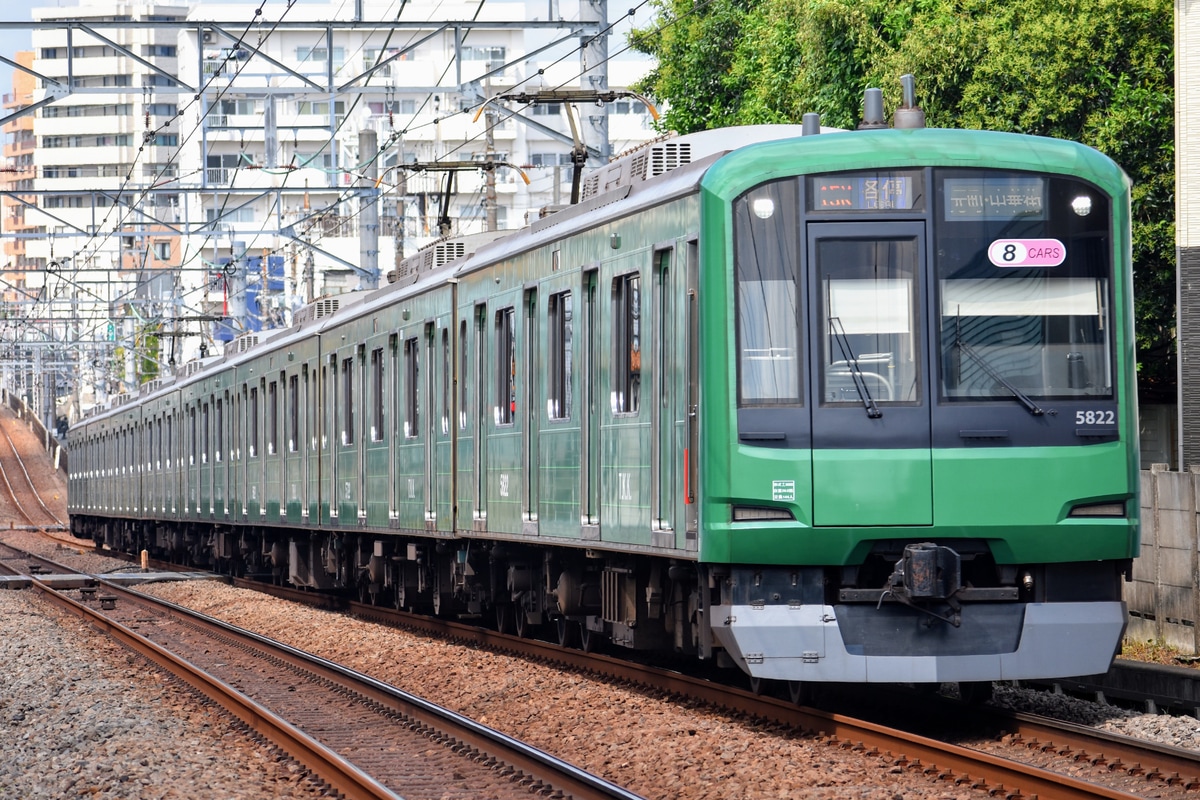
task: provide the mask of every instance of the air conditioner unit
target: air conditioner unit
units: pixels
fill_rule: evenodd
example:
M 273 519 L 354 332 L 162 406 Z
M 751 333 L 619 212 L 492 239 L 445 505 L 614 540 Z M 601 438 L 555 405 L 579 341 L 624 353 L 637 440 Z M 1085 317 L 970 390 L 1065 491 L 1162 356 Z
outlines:
M 201 36 L 203 44 L 210 45 L 215 43 L 217 36 L 214 30 L 208 29 L 204 29 Z

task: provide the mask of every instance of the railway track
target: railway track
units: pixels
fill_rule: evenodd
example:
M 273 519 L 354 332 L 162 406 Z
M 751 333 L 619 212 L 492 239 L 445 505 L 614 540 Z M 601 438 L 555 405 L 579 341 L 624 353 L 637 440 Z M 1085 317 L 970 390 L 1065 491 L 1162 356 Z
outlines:
M 527 798 L 531 796 L 635 800 L 637 796 L 485 726 L 345 668 L 221 622 L 92 576 L 87 579 L 98 587 L 89 600 L 71 598 L 38 579 L 43 569 L 32 570 L 33 585 L 45 596 L 179 677 L 223 706 L 310 769 L 333 788 L 350 798 Z M 15 555 L 6 547 L 0 563 L 7 571 L 30 574 L 29 564 L 47 562 L 26 554 Z M 58 564 L 56 575 L 70 571 Z
M 0 446 L 0 481 L 3 485 L 5 495 L 10 499 L 17 513 L 29 525 L 37 529 L 65 530 L 65 523 L 46 505 L 30 475 L 18 448 L 9 432 L 10 426 L 21 423 L 8 413 L 0 414 L 0 432 L 4 441 Z
M 659 669 L 561 647 L 554 643 L 508 636 L 470 625 L 424 618 L 373 606 L 245 581 L 235 583 L 353 614 L 364 619 L 434 634 L 477 647 L 496 649 L 637 686 L 640 691 L 708 704 L 747 718 L 772 721 L 786 729 L 818 733 L 832 745 L 877 754 L 893 769 L 911 770 L 939 780 L 1005 797 L 1074 798 L 1128 798 L 1133 797 L 1200 798 L 1200 761 L 1197 753 L 1131 739 L 1032 716 L 959 705 L 926 695 L 888 699 L 895 719 L 875 721 L 795 705 L 782 698 L 772 698 Z M 970 729 L 971 746 L 960 745 L 964 727 Z

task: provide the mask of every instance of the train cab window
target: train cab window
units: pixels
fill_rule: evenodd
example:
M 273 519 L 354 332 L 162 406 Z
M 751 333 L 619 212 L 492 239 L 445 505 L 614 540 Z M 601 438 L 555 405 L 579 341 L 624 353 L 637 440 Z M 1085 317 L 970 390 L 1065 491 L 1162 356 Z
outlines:
M 419 340 L 415 337 L 406 340 L 404 346 L 405 379 L 404 384 L 405 409 L 404 428 L 404 437 L 410 439 L 419 437 L 419 424 L 420 408 L 419 404 L 420 388 Z
M 640 311 L 641 296 L 640 289 L 640 277 L 635 273 L 614 278 L 612 290 L 613 318 L 613 345 L 611 406 L 614 414 L 636 414 L 639 410 L 642 366 Z
M 816 266 L 820 296 L 817 308 L 821 318 L 817 332 L 821 343 L 821 404 L 862 404 L 867 396 L 876 403 L 911 402 L 920 400 L 919 362 L 921 349 L 915 318 L 917 277 L 919 273 L 918 240 L 911 237 L 856 237 L 818 239 L 816 250 Z
M 936 177 L 938 210 L 935 220 L 937 289 L 940 308 L 940 391 L 942 401 L 1013 401 L 1014 397 L 1054 399 L 1113 397 L 1113 321 L 1110 297 L 1111 211 L 1103 194 L 1090 185 L 1070 178 L 1032 173 L 973 170 L 940 170 Z
M 550 295 L 548 305 L 549 334 L 548 371 L 547 387 L 548 391 L 547 407 L 548 417 L 552 420 L 570 420 L 571 399 L 573 314 L 571 291 Z
M 736 265 L 736 312 L 738 367 L 738 401 L 740 406 L 795 405 L 801 402 L 801 378 L 799 336 L 801 318 L 797 288 L 797 233 L 798 204 L 795 180 L 788 180 L 758 186 L 740 198 L 734 203 L 734 241 Z
M 514 423 L 516 412 L 516 383 L 515 379 L 517 372 L 515 338 L 515 311 L 511 306 L 496 312 L 496 347 L 497 357 L 495 425 L 510 425 Z

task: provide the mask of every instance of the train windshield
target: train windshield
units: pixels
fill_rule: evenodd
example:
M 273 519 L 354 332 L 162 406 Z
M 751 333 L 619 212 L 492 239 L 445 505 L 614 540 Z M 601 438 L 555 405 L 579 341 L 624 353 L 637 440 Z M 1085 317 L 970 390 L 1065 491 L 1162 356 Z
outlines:
M 1063 177 L 1014 172 L 942 170 L 936 173 L 937 209 L 934 221 L 936 288 L 939 317 L 940 390 L 942 401 L 964 401 L 1113 396 L 1113 343 L 1110 292 L 1111 213 L 1105 196 L 1089 184 Z

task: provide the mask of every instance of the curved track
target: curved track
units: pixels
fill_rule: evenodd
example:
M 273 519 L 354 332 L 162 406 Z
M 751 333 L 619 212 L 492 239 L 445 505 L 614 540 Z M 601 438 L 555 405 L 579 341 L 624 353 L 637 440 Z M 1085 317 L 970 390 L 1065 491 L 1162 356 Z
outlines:
M 65 524 L 45 503 L 38 490 L 10 433 L 10 427 L 21 423 L 9 414 L 0 414 L 0 432 L 4 441 L 0 446 L 0 481 L 3 485 L 5 494 L 10 498 L 18 514 L 31 526 L 38 529 L 57 530 L 65 530 Z

